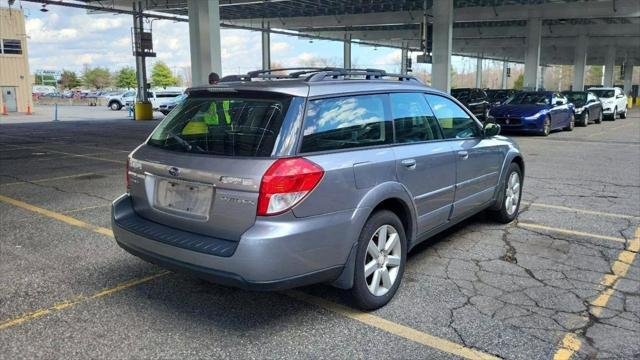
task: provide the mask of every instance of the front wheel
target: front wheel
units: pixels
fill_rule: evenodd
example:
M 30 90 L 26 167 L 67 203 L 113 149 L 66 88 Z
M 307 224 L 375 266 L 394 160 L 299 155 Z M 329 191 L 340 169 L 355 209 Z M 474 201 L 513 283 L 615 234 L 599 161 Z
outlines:
M 581 126 L 586 127 L 588 126 L 589 122 L 590 115 L 588 111 L 586 111 L 583 115 L 583 120 L 581 124 Z
M 515 163 L 511 163 L 504 181 L 502 185 L 502 200 L 499 208 L 490 212 L 493 218 L 500 223 L 508 223 L 514 220 L 518 215 L 522 190 L 522 180 L 523 182 L 522 172 L 519 165 Z
M 624 113 L 623 111 L 620 115 L 620 119 L 626 119 L 627 117 L 627 109 L 625 105 Z
M 604 112 L 600 111 L 598 117 L 595 121 L 596 124 L 601 124 L 603 120 L 603 113 Z
M 351 290 L 351 296 L 356 305 L 364 310 L 374 310 L 385 305 L 392 299 L 400 285 L 406 262 L 407 243 L 404 229 L 400 220 L 392 211 L 382 210 L 375 213 L 367 220 L 359 237 L 357 250 L 353 288 Z
M 571 113 L 570 121 L 568 125 L 564 128 L 563 129 L 563 130 L 568 131 L 573 131 L 573 130 L 575 126 L 575 116 L 572 114 Z
M 615 121 L 618 115 L 618 112 L 617 107 L 615 107 L 613 112 L 611 116 L 611 120 L 614 121 Z
M 548 115 L 543 122 L 542 130 L 540 133 L 540 135 L 545 136 L 545 137 L 549 135 L 551 130 L 551 121 Z

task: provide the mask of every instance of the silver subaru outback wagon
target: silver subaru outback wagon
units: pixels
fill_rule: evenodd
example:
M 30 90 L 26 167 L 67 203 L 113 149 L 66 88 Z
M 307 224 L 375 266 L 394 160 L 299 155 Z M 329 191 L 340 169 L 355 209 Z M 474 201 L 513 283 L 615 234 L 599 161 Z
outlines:
M 518 213 L 524 173 L 523 157 L 514 141 L 498 135 L 500 127 L 493 123 L 482 124 L 451 96 L 429 88 L 410 76 L 389 74 L 379 70 L 351 70 L 325 68 L 282 71 L 256 71 L 213 86 L 189 89 L 187 99 L 176 107 L 157 127 L 146 141 L 129 155 L 127 165 L 127 192 L 112 204 L 112 225 L 117 243 L 129 253 L 167 268 L 187 271 L 217 283 L 251 289 L 277 290 L 321 282 L 349 290 L 356 305 L 364 309 L 374 309 L 385 305 L 397 291 L 403 275 L 408 251 L 420 242 L 481 211 L 488 210 L 498 222 L 514 221 Z

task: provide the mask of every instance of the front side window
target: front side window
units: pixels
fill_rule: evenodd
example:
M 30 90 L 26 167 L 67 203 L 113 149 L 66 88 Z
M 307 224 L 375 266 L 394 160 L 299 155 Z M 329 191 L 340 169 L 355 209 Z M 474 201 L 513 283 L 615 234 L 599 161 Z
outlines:
M 386 121 L 384 106 L 385 100 L 384 95 L 364 95 L 314 100 L 308 101 L 306 118 L 303 130 L 303 136 L 301 148 L 301 152 L 309 152 L 335 150 L 389 144 L 393 141 L 392 126 L 390 121 Z
M 452 139 L 474 138 L 480 136 L 480 129 L 476 122 L 459 106 L 452 101 L 444 97 L 435 95 L 426 95 L 427 100 L 440 125 L 445 138 Z
M 267 157 L 272 155 L 283 121 L 291 100 L 290 96 L 275 94 L 243 94 L 235 93 L 229 96 L 215 94 L 197 95 L 188 98 L 177 106 L 159 125 L 154 131 L 148 143 L 150 145 L 173 151 L 200 153 L 227 156 Z
M 436 119 L 434 115 L 429 107 L 423 94 L 419 93 L 399 93 L 399 94 L 390 94 L 391 106 L 396 136 L 397 143 L 409 143 L 433 140 L 442 138 Z

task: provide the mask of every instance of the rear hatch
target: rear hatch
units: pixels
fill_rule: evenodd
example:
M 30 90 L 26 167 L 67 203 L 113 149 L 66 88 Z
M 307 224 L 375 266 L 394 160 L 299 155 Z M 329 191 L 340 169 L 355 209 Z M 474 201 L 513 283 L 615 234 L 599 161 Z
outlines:
M 154 131 L 148 141 L 133 153 L 129 162 L 129 191 L 132 197 L 135 211 L 146 219 L 179 229 L 228 240 L 237 240 L 255 221 L 260 184 L 263 174 L 282 152 L 283 142 L 293 143 L 288 130 L 299 117 L 293 113 L 299 111 L 300 106 L 291 106 L 292 102 L 301 103 L 301 99 L 277 93 L 233 91 L 225 94 L 205 92 L 192 94 L 164 119 Z

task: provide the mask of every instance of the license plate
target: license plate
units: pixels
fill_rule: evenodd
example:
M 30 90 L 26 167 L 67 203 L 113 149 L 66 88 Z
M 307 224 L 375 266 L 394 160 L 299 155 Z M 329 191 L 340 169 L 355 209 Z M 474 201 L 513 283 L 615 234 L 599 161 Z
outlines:
M 157 179 L 155 206 L 161 209 L 182 215 L 206 219 L 208 218 L 210 208 L 213 197 L 213 187 L 209 185 L 168 179 Z

